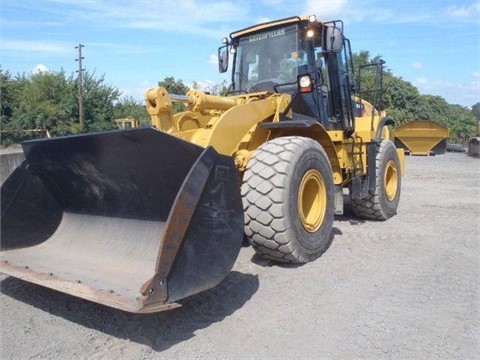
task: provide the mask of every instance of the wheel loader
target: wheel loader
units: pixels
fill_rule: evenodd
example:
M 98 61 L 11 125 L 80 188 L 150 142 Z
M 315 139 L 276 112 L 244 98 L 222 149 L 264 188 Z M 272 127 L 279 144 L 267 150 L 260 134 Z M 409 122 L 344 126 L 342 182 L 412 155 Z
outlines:
M 162 87 L 147 90 L 145 99 L 152 126 L 31 141 L 22 144 L 26 160 L 14 171 L 1 188 L 2 201 L 0 271 L 5 274 L 111 307 L 134 313 L 158 312 L 179 306 L 179 300 L 216 286 L 228 275 L 244 242 L 248 241 L 259 255 L 281 262 L 306 263 L 319 257 L 331 243 L 334 214 L 343 214 L 344 196 L 348 192 L 354 214 L 364 219 L 385 220 L 395 215 L 399 201 L 404 160 L 403 149 L 396 149 L 389 137 L 388 126 L 394 122 L 377 109 L 382 87 L 366 90 L 359 89 L 352 67 L 350 44 L 344 35 L 342 21 L 322 22 L 311 16 L 297 16 L 253 26 L 231 33 L 218 50 L 220 73 L 231 69 L 231 85 L 226 96 L 215 96 L 193 88 L 186 94 L 170 94 Z M 373 103 L 362 100 L 362 91 L 372 91 Z M 184 111 L 173 114 L 173 103 L 183 104 Z M 373 65 L 381 75 L 380 62 Z

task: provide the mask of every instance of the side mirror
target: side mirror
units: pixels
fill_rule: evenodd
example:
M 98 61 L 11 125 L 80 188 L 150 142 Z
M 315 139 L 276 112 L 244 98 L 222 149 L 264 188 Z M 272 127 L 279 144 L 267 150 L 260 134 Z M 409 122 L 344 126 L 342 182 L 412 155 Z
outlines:
M 341 30 L 334 25 L 332 26 L 326 26 L 324 29 L 323 44 L 323 48 L 324 52 L 331 53 L 337 53 L 342 51 L 343 47 L 343 35 Z
M 221 73 L 225 73 L 228 69 L 229 53 L 228 44 L 224 44 L 226 45 L 220 47 L 218 50 L 218 58 L 219 72 Z

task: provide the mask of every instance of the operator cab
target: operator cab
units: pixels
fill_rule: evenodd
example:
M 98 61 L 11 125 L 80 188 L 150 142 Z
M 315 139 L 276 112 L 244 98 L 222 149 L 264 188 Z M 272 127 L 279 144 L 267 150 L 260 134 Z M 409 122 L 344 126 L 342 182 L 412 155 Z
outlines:
M 316 119 L 327 129 L 348 129 L 353 127 L 350 78 L 353 79 L 353 75 L 349 73 L 350 50 L 348 40 L 343 37 L 343 24 L 339 21 L 328 23 L 318 22 L 314 16 L 308 17 L 295 17 L 259 25 L 232 33 L 229 40 L 224 38 L 224 46 L 219 48 L 219 72 L 226 72 L 228 68 L 228 53 L 233 54 L 232 84 L 230 90 L 231 94 L 253 93 L 266 91 L 273 93 L 288 93 L 292 95 L 292 120 L 303 119 Z M 312 85 L 309 91 L 300 91 L 298 80 L 305 76 L 309 77 Z M 349 51 L 344 51 L 346 43 Z
M 236 48 L 236 55 L 234 65 L 233 77 L 234 91 L 243 92 L 262 91 L 279 92 L 275 87 L 282 85 L 287 87 L 296 84 L 299 66 L 306 66 L 308 63 L 308 52 L 304 50 L 306 43 L 299 38 L 297 25 L 291 25 L 278 28 L 274 30 L 269 30 L 247 36 L 241 37 Z

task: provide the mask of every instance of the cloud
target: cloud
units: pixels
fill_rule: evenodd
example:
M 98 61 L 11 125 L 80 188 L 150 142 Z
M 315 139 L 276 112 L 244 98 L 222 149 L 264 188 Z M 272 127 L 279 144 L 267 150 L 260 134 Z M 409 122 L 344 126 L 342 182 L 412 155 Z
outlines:
M 199 81 L 195 81 L 195 87 L 200 90 L 209 92 L 216 84 L 213 81 L 209 80 L 203 80 Z M 194 84 L 192 83 L 188 84 L 186 85 L 192 88 Z
M 322 21 L 329 21 L 337 19 L 341 19 L 346 23 L 360 22 L 364 20 L 379 23 L 400 23 L 416 21 L 419 15 L 412 15 L 405 12 L 400 16 L 392 9 L 385 6 L 379 7 L 378 4 L 371 0 L 358 1 L 346 0 L 307 0 L 305 6 L 304 12 L 309 15 L 314 14 Z M 425 17 L 422 14 L 422 19 Z
M 313 14 L 317 15 L 319 19 L 325 21 L 339 18 L 339 15 L 343 13 L 344 15 L 348 11 L 347 4 L 347 0 L 307 0 L 305 6 L 306 10 L 306 14 Z
M 269 22 L 273 21 L 274 19 L 267 17 L 259 17 L 258 19 L 257 17 L 255 23 L 257 24 Z
M 31 40 L 11 40 L 1 39 L 1 43 L 2 51 L 30 52 L 37 52 L 59 54 L 65 54 L 73 52 L 73 45 L 61 42 L 43 41 L 39 40 L 35 41 Z
M 42 64 L 38 64 L 32 68 L 30 72 L 33 75 L 41 73 L 46 73 L 50 72 L 50 71 L 46 65 Z
M 94 43 L 88 43 L 88 47 L 93 47 L 106 50 L 118 54 L 145 54 L 154 52 L 154 53 L 158 54 L 159 50 L 151 47 L 131 45 L 120 43 L 92 42 Z
M 282 4 L 282 0 L 262 0 L 261 2 L 266 5 L 269 6 L 277 6 Z
M 451 6 L 446 9 L 446 12 L 449 17 L 459 20 L 472 20 L 477 21 L 480 16 L 480 0 L 468 6 Z
M 249 11 L 249 7 L 232 1 L 209 1 L 206 6 L 202 0 L 169 0 L 133 1 L 118 0 L 114 3 L 107 1 L 85 1 L 51 0 L 55 3 L 68 5 L 69 14 L 64 14 L 65 18 L 69 16 L 78 21 L 91 23 L 103 29 L 106 27 L 113 28 L 156 30 L 171 32 L 175 37 L 179 34 L 194 34 L 218 38 L 223 34 L 224 30 L 222 24 L 230 26 L 232 22 L 246 17 Z
M 218 55 L 216 54 L 210 54 L 210 55 L 207 62 L 209 63 L 207 64 L 218 66 Z
M 386 4 L 382 3 L 379 7 L 379 1 L 371 0 L 365 0 L 361 1 L 355 0 L 306 0 L 304 8 L 304 14 L 315 14 L 320 20 L 327 21 L 337 19 L 341 19 L 346 23 L 356 23 L 364 21 L 380 24 L 400 24 L 423 23 L 429 22 L 433 23 L 439 21 L 439 15 L 429 9 L 429 11 L 419 11 L 416 8 L 411 11 L 400 2 L 394 2 Z
M 76 43 L 55 41 L 33 40 L 10 40 L 0 39 L 0 46 L 2 51 L 16 53 L 28 54 L 48 54 L 58 56 L 69 55 L 73 57 L 77 54 L 77 50 L 75 50 Z M 92 49 L 106 50 L 113 54 L 123 55 L 128 54 L 146 54 L 154 52 L 158 54 L 160 50 L 150 47 L 124 44 L 118 43 L 92 42 L 87 45 L 83 51 L 89 51 Z
M 413 82 L 414 86 L 423 86 L 428 84 L 429 82 L 427 78 L 425 77 L 417 77 Z
M 126 83 L 119 87 L 119 89 L 121 92 L 121 99 L 126 99 L 124 98 L 132 97 L 143 105 L 144 103 L 144 96 L 146 91 L 159 85 L 158 84 L 149 80 L 142 80 L 140 81 L 134 81 Z
M 416 70 L 419 70 L 423 68 L 423 64 L 421 62 L 417 61 L 414 61 L 411 63 L 411 67 Z
M 448 102 L 452 104 L 459 104 L 463 106 L 471 106 L 478 102 L 478 95 L 480 92 L 480 80 L 475 80 L 468 82 L 461 82 L 437 80 L 431 80 L 425 77 L 418 77 L 411 83 L 423 94 L 427 94 L 438 95 L 444 98 Z

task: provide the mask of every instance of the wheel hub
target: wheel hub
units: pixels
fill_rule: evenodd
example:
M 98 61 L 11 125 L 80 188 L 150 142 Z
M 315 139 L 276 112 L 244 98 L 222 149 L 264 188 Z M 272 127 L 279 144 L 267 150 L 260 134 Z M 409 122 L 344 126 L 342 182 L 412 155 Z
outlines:
M 303 226 L 307 231 L 312 233 L 318 230 L 323 222 L 325 215 L 327 204 L 327 200 L 326 187 L 323 178 L 318 171 L 314 169 L 311 169 L 305 173 L 300 184 L 298 200 L 298 204 L 299 216 Z
M 384 184 L 385 192 L 386 196 L 389 201 L 393 201 L 396 195 L 398 186 L 398 176 L 397 169 L 393 160 L 391 160 L 387 163 L 384 178 Z

